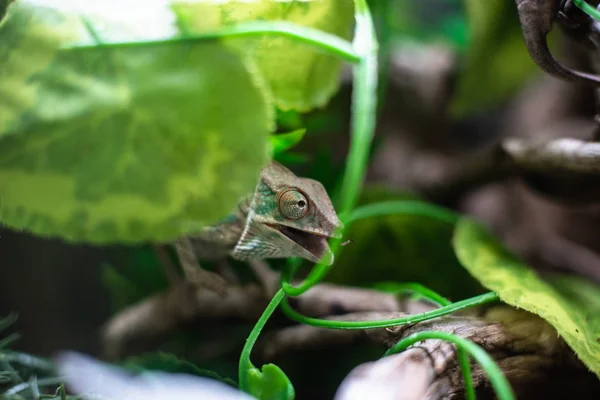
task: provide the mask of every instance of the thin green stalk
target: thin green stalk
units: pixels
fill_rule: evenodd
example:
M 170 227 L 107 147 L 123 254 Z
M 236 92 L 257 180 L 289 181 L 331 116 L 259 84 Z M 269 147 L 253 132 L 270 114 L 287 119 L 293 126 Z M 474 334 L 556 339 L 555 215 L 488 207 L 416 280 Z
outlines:
M 457 356 L 461 370 L 465 383 L 464 382 L 465 390 L 465 396 L 467 400 L 475 400 L 476 398 L 474 386 L 473 381 L 472 372 L 470 364 L 470 360 L 468 354 L 463 349 L 459 348 L 457 351 Z
M 365 0 L 355 0 L 355 18 L 356 22 L 354 38 L 352 46 L 355 52 L 360 58 L 359 64 L 354 67 L 353 74 L 351 137 L 350 149 L 340 192 L 340 205 L 338 209 L 343 222 L 355 206 L 364 178 L 371 144 L 375 129 L 378 72 L 377 67 L 377 40 L 371 16 Z M 293 272 L 290 267 L 288 278 L 283 280 L 282 286 L 288 296 L 299 296 L 324 278 L 332 267 L 319 263 L 311 271 L 308 276 L 299 286 L 295 287 L 290 283 Z M 333 253 L 336 254 L 341 240 L 334 240 L 330 245 Z
M 100 45 L 104 44 L 104 42 L 101 37 L 97 30 L 95 29 L 94 25 L 89 18 L 85 17 L 86 16 L 81 16 L 80 19 L 84 25 L 87 31 L 94 40 L 94 41 L 96 45 Z
M 373 217 L 400 214 L 408 214 L 413 215 L 426 216 L 453 224 L 457 222 L 460 217 L 458 214 L 448 209 L 422 201 L 412 200 L 401 200 L 397 201 L 391 201 L 368 204 L 354 209 L 350 214 L 347 220 L 347 224 L 360 220 Z
M 573 0 L 573 3 L 579 8 L 587 14 L 593 18 L 598 21 L 600 21 L 600 12 L 595 8 L 583 0 Z
M 252 368 L 255 368 L 251 362 L 250 357 L 253 347 L 266 323 L 272 314 L 282 301 L 285 295 L 284 291 L 281 288 L 274 296 L 259 319 L 250 333 L 247 339 L 240 356 L 239 365 L 239 386 L 241 391 L 249 392 L 249 373 Z
M 294 297 L 302 295 L 304 293 L 316 284 L 320 282 L 327 274 L 333 265 L 319 264 L 314 266 L 305 280 L 301 282 L 298 286 L 294 287 L 291 283 L 293 279 L 293 275 L 296 269 L 297 265 L 295 267 L 289 263 L 283 271 L 281 284 L 286 295 Z M 341 239 L 335 239 L 330 243 L 331 251 L 336 254 L 341 242 Z
M 220 31 L 214 37 L 250 36 L 255 34 L 276 33 L 295 38 L 308 44 L 312 44 L 352 62 L 360 62 L 354 73 L 354 80 L 352 122 L 352 142 L 342 189 L 342 214 L 348 214 L 354 206 L 365 172 L 368 152 L 374 131 L 377 79 L 377 44 L 370 14 L 365 0 L 355 0 L 356 10 L 356 25 L 355 38 L 351 46 L 340 38 L 313 29 L 301 27 L 286 23 L 261 23 L 247 24 Z M 318 264 L 311 272 L 308 279 L 296 289 L 289 283 L 296 268 L 292 262 L 288 267 L 282 283 L 282 287 L 273 298 L 250 334 L 240 357 L 239 372 L 240 388 L 247 392 L 249 388 L 248 376 L 251 368 L 250 353 L 263 327 L 278 305 L 283 301 L 285 294 L 300 295 L 322 279 L 329 269 L 326 265 Z M 340 243 L 338 239 L 332 246 L 334 253 Z
M 377 41 L 372 19 L 366 0 L 355 0 L 355 15 L 356 25 L 353 46 L 355 51 L 361 58 L 360 62 L 354 66 L 353 75 L 351 136 L 350 148 L 343 177 L 338 210 L 343 222 L 356 204 L 364 179 L 371 145 L 375 130 L 376 118 L 377 88 L 378 73 L 377 68 Z
M 366 321 L 339 321 L 307 317 L 294 310 L 285 298 L 281 303 L 281 308 L 288 317 L 302 323 L 313 326 L 336 329 L 365 329 L 380 328 L 403 325 L 421 322 L 453 313 L 468 308 L 492 302 L 499 299 L 498 294 L 491 292 L 484 294 L 450 304 L 424 313 L 386 320 Z
M 383 105 L 389 84 L 389 69 L 391 54 L 393 33 L 393 29 L 390 25 L 390 15 L 393 15 L 392 5 L 392 1 L 381 1 L 372 3 L 371 11 L 373 15 L 374 26 L 378 27 L 377 36 L 379 44 L 378 52 L 379 74 L 377 93 L 378 102 L 377 107 L 377 117 L 383 113 Z
M 287 37 L 318 48 L 328 53 L 353 63 L 358 63 L 362 59 L 354 50 L 351 43 L 337 36 L 311 27 L 307 27 L 284 21 L 252 21 L 221 29 L 220 31 L 191 34 L 179 37 L 156 40 L 148 40 L 128 42 L 106 42 L 89 45 L 76 45 L 63 47 L 68 50 L 85 49 L 103 47 L 132 47 L 179 43 L 186 43 L 217 39 L 237 37 L 241 38 L 268 35 Z
M 412 292 L 418 294 L 439 306 L 447 306 L 453 303 L 446 298 L 442 296 L 436 292 L 428 288 L 421 284 L 417 283 L 410 282 L 408 283 L 395 284 L 395 288 L 394 293 L 399 294 L 407 292 Z
M 501 400 L 515 400 L 515 396 L 510 385 L 504 376 L 501 370 L 495 362 L 484 349 L 472 342 L 464 338 L 442 331 L 427 331 L 414 334 L 400 341 L 385 353 L 386 356 L 400 352 L 412 345 L 418 342 L 429 339 L 441 339 L 453 343 L 461 350 L 465 351 L 479 363 L 483 370 L 485 370 L 496 393 L 497 397 Z

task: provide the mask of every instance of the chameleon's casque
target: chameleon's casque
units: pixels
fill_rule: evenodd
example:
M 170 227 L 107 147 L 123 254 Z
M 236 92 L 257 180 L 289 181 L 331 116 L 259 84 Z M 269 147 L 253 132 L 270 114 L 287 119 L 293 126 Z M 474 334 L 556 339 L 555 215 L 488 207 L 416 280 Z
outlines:
M 227 254 L 238 260 L 274 258 L 300 257 L 316 262 L 333 263 L 333 254 L 327 242 L 327 238 L 336 237 L 336 232 L 343 227 L 322 184 L 315 180 L 297 177 L 290 170 L 275 162 L 271 162 L 262 172 L 254 193 L 241 200 L 235 211 L 219 225 L 205 229 L 197 235 L 190 238 L 200 258 L 214 257 Z

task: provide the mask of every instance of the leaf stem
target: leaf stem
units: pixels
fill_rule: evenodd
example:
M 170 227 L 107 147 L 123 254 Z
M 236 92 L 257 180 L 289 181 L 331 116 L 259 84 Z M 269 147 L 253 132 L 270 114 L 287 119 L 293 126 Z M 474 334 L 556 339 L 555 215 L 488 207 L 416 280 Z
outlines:
M 457 352 L 457 356 L 461 370 L 465 383 L 464 382 L 466 398 L 468 400 L 474 400 L 476 399 L 471 367 L 469 357 L 467 352 L 462 348 L 458 348 Z
M 280 289 L 274 296 L 253 328 L 246 340 L 246 342 L 241 353 L 239 363 L 239 384 L 240 390 L 249 393 L 250 389 L 249 384 L 249 376 L 251 368 L 255 368 L 251 362 L 250 358 L 253 347 L 266 323 L 272 314 L 282 301 L 285 295 L 283 289 Z
M 453 224 L 457 222 L 460 217 L 458 214 L 448 209 L 431 204 L 423 201 L 409 200 L 402 200 L 400 201 L 391 201 L 368 204 L 354 209 L 347 219 L 348 224 L 358 220 L 375 217 L 398 214 L 405 214 L 426 216 Z
M 293 264 L 289 263 L 285 267 L 282 275 L 281 286 L 286 295 L 294 297 L 300 296 L 323 279 L 327 274 L 333 265 L 329 265 L 318 263 L 312 268 L 305 280 L 301 282 L 298 286 L 294 287 L 291 283 L 293 276 L 298 265 L 297 263 Z M 337 253 L 341 239 L 334 239 L 330 244 L 331 250 L 333 254 Z
M 88 45 L 74 45 L 62 48 L 70 50 L 104 47 L 133 47 L 180 43 L 186 43 L 237 37 L 249 37 L 267 35 L 287 37 L 314 47 L 352 63 L 358 63 L 361 59 L 353 48 L 351 43 L 337 36 L 311 27 L 307 27 L 284 21 L 250 21 L 213 32 L 191 34 L 187 33 L 183 36 L 156 40 L 125 42 L 127 41 L 113 42 L 105 42 Z
M 399 294 L 407 292 L 413 292 L 418 294 L 439 306 L 447 306 L 453 303 L 452 302 L 434 291 L 419 283 L 410 282 L 406 283 L 395 284 L 395 288 L 394 293 Z
M 497 395 L 500 400 L 515 400 L 515 396 L 510 385 L 504 376 L 501 370 L 489 354 L 482 348 L 476 344 L 464 338 L 442 331 L 426 331 L 414 334 L 400 341 L 386 352 L 385 356 L 400 352 L 412 345 L 418 342 L 429 339 L 441 339 L 452 343 L 456 345 L 458 349 L 466 352 L 476 360 L 486 372 Z M 472 381 L 470 382 L 471 388 L 467 388 L 467 393 L 472 392 Z M 464 379 L 467 380 L 467 374 Z
M 362 184 L 366 170 L 369 152 L 375 129 L 378 72 L 377 67 L 377 54 L 378 46 L 375 30 L 369 9 L 365 0 L 355 0 L 355 31 L 352 46 L 355 53 L 359 58 L 359 63 L 353 67 L 353 78 L 351 136 L 350 150 L 348 155 L 340 193 L 340 205 L 338 209 L 341 220 L 345 222 L 356 203 Z M 290 267 L 287 278 L 282 280 L 282 287 L 288 296 L 299 296 L 324 278 L 332 266 L 318 263 L 311 271 L 306 279 L 297 287 L 292 286 L 290 282 L 294 271 Z M 332 252 L 336 254 L 341 240 L 334 240 L 331 244 Z
M 377 85 L 378 78 L 377 61 L 377 55 L 378 45 L 375 30 L 372 19 L 366 0 L 355 0 L 356 13 L 355 17 L 356 23 L 353 44 L 354 49 L 361 58 L 358 64 L 353 67 L 353 82 L 351 120 L 351 141 L 340 193 L 339 212 L 342 222 L 348 216 L 356 204 L 363 182 L 376 123 Z
M 468 308 L 488 303 L 493 302 L 499 299 L 498 295 L 492 291 L 484 294 L 456 302 L 450 304 L 424 313 L 386 320 L 364 321 L 338 321 L 308 317 L 301 314 L 294 310 L 285 298 L 281 303 L 281 307 L 284 313 L 290 318 L 302 323 L 313 326 L 336 329 L 365 329 L 380 328 L 417 323 L 446 315 Z
M 600 21 L 600 12 L 595 8 L 583 0 L 573 0 L 573 3 L 584 12 L 593 18 L 598 21 Z

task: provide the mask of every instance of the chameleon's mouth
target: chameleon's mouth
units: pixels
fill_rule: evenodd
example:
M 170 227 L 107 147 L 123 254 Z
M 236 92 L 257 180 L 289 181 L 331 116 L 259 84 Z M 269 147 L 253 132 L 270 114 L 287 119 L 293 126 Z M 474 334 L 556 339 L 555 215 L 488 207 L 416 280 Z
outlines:
M 277 225 L 276 227 L 282 234 L 309 252 L 309 253 L 315 257 L 310 261 L 317 262 L 322 261 L 330 265 L 333 263 L 333 255 L 328 244 L 326 236 L 308 232 L 282 225 Z

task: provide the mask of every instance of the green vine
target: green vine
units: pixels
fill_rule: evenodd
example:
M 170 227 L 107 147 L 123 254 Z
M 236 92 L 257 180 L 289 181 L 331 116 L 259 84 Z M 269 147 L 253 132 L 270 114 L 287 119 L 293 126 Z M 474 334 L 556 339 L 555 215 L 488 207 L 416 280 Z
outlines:
M 417 293 L 431 302 L 439 306 L 447 306 L 453 303 L 452 302 L 434 291 L 418 283 L 402 283 L 396 285 L 395 294 L 410 293 Z
M 332 53 L 354 63 L 353 77 L 351 142 L 337 208 L 341 219 L 346 225 L 361 219 L 393 214 L 408 214 L 428 216 L 454 225 L 460 216 L 452 211 L 419 201 L 401 201 L 372 204 L 355 209 L 367 166 L 369 151 L 374 134 L 377 104 L 377 40 L 370 12 L 365 0 L 355 0 L 356 16 L 355 35 L 351 50 L 345 49 L 343 55 L 338 46 Z M 320 263 L 314 266 L 305 280 L 295 287 L 291 283 L 294 274 L 300 263 L 295 259 L 289 261 L 282 273 L 281 287 L 272 300 L 248 337 L 240 358 L 239 381 L 241 390 L 248 392 L 250 371 L 254 368 L 250 360 L 251 350 L 265 324 L 279 304 L 288 317 L 304 324 L 335 329 L 368 329 L 395 326 L 424 321 L 453 313 L 460 310 L 499 300 L 497 294 L 491 292 L 453 303 L 431 290 L 419 284 L 406 284 L 399 290 L 416 292 L 441 307 L 421 314 L 394 319 L 374 321 L 334 321 L 307 317 L 297 312 L 290 306 L 286 296 L 299 296 L 318 283 L 324 278 L 331 267 Z M 475 395 L 468 353 L 476 359 L 488 374 L 499 397 L 503 400 L 514 399 L 513 394 L 500 369 L 483 349 L 468 340 L 442 332 L 422 332 L 400 342 L 387 353 L 400 351 L 420 340 L 435 338 L 446 340 L 458 345 L 457 355 L 465 383 L 465 392 L 468 399 L 474 399 Z M 341 239 L 334 239 L 330 245 L 335 255 L 339 254 Z M 320 44 L 317 36 L 313 36 L 311 43 L 329 51 L 333 47 Z M 347 56 L 351 54 L 358 56 L 358 60 Z M 306 42 L 305 38 L 295 37 Z
M 116 48 L 150 46 L 173 43 L 191 43 L 215 39 L 240 37 L 239 38 L 267 35 L 272 35 L 290 38 L 305 44 L 313 46 L 349 62 L 360 62 L 361 58 L 355 51 L 351 43 L 337 36 L 313 28 L 307 27 L 284 21 L 272 21 L 268 22 L 258 21 L 239 23 L 235 26 L 222 29 L 218 31 L 199 34 L 188 34 L 184 36 L 160 40 L 128 41 L 109 42 L 96 40 L 95 44 L 77 45 L 70 46 L 63 48 L 70 50 L 104 47 L 112 47 Z
M 464 383 L 465 388 L 466 400 L 475 400 L 476 396 L 474 387 L 473 383 L 472 372 L 468 355 L 463 348 L 457 348 L 457 356 L 465 384 Z
M 447 315 L 465 309 L 497 301 L 498 297 L 496 293 L 491 292 L 453 303 L 430 311 L 419 314 L 411 315 L 399 318 L 386 320 L 366 321 L 337 321 L 307 317 L 293 310 L 285 298 L 282 303 L 282 310 L 291 318 L 297 321 L 309 325 L 337 329 L 365 329 L 382 328 L 410 324 L 421 322 Z
M 351 134 L 351 140 L 349 154 L 346 160 L 346 166 L 343 178 L 338 209 L 341 220 L 345 221 L 347 216 L 355 207 L 367 168 L 369 152 L 374 134 L 376 121 L 377 85 L 378 74 L 377 67 L 377 38 L 368 6 L 365 0 L 355 0 L 356 25 L 353 46 L 360 59 L 359 63 L 353 68 L 353 78 Z
M 599 11 L 595 8 L 583 0 L 573 0 L 573 3 L 579 8 L 587 14 L 593 18 L 598 21 L 600 21 L 600 11 Z
M 347 224 L 364 219 L 389 215 L 400 214 L 408 214 L 412 215 L 425 216 L 443 221 L 454 225 L 459 220 L 460 216 L 452 211 L 432 204 L 419 201 L 390 201 L 365 205 L 355 209 L 350 215 L 346 222 Z
M 406 349 L 410 346 L 418 342 L 429 339 L 439 339 L 453 343 L 461 350 L 467 353 L 476 360 L 487 373 L 498 397 L 501 400 L 514 400 L 515 396 L 507 380 L 498 366 L 487 352 L 476 344 L 466 339 L 446 332 L 436 331 L 427 331 L 414 334 L 400 341 L 386 352 L 384 356 L 386 356 L 400 352 Z M 464 372 L 463 362 L 459 361 Z M 467 393 L 471 390 L 467 388 Z M 471 396 L 475 397 L 472 392 Z M 472 387 L 472 380 L 470 384 Z
M 250 360 L 251 351 L 267 321 L 279 305 L 285 296 L 283 289 L 280 289 L 274 296 L 257 322 L 250 333 L 242 350 L 239 362 L 239 385 L 240 389 L 248 392 L 250 387 L 249 379 L 251 370 L 256 369 Z

